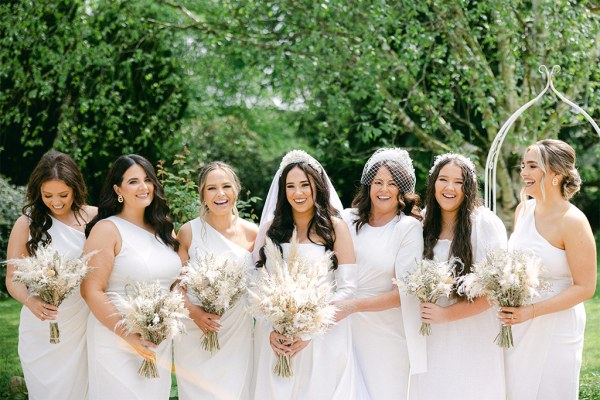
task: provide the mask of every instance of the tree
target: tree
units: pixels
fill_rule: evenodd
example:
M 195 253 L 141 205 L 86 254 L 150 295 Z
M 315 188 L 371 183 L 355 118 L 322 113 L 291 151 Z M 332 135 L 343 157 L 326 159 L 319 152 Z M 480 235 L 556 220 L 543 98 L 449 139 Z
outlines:
M 243 85 L 238 79 L 222 80 L 223 72 L 214 73 L 216 90 L 238 91 L 238 96 L 252 96 L 260 89 L 263 94 L 274 93 L 290 103 L 300 99 L 305 108 L 298 113 L 299 131 L 308 135 L 320 152 L 319 156 L 346 196 L 353 191 L 354 180 L 343 180 L 344 176 L 358 176 L 361 165 L 375 146 L 392 145 L 409 147 L 419 169 L 420 188 L 435 154 L 452 150 L 471 156 L 482 170 L 491 141 L 509 115 L 541 90 L 545 81 L 538 71 L 539 64 L 560 65 L 564 72 L 555 80 L 558 89 L 598 117 L 597 77 L 599 73 L 600 31 L 599 18 L 586 2 L 538 0 L 523 2 L 471 1 L 452 2 L 370 1 L 316 2 L 305 0 L 267 1 L 176 2 L 164 0 L 163 4 L 181 12 L 178 19 L 158 23 L 187 32 L 201 42 L 206 60 L 227 60 L 243 66 L 259 83 L 254 86 Z M 562 105 L 556 106 L 549 95 L 542 105 L 531 110 L 519 120 L 504 147 L 498 170 L 500 205 L 504 214 L 511 214 L 516 204 L 519 182 L 517 166 L 525 144 L 549 136 L 559 137 L 578 144 L 574 137 L 589 136 L 585 143 L 599 144 L 586 122 Z M 598 173 L 585 187 L 584 197 L 598 198 Z M 586 148 L 578 147 L 580 157 L 586 158 Z M 592 222 L 598 221 L 597 214 L 588 214 Z
M 0 81 L 0 126 L 2 149 L 0 172 L 20 184 L 26 180 L 34 164 L 45 151 L 52 147 L 65 151 L 73 156 L 81 167 L 93 192 L 97 193 L 103 174 L 117 154 L 140 153 L 156 163 L 163 154 L 163 144 L 177 132 L 187 103 L 182 69 L 178 61 L 180 41 L 174 33 L 149 23 L 146 19 L 157 16 L 152 2 L 106 1 L 88 2 L 72 0 L 62 0 L 55 2 L 13 2 L 0 5 L 1 20 Z

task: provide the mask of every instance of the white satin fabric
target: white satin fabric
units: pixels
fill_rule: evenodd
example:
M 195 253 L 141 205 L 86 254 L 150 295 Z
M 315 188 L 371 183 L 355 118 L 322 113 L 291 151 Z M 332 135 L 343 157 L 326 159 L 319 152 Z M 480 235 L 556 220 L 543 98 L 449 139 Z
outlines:
M 27 307 L 23 306 L 20 316 L 18 350 L 30 400 L 43 400 L 86 399 L 88 394 L 88 380 L 86 338 L 86 325 L 89 309 L 83 300 L 78 287 L 59 306 L 58 321 L 60 336 L 60 343 L 54 345 L 49 342 L 50 332 L 49 321 L 40 321 Z M 48 232 L 52 239 L 52 247 L 65 257 L 73 259 L 81 256 L 86 235 L 52 217 L 52 225 Z
M 90 388 L 89 396 L 91 400 L 122 399 L 135 400 L 168 399 L 170 394 L 172 362 L 172 340 L 165 340 L 156 349 L 156 363 L 160 374 L 160 378 L 147 378 L 137 375 L 143 360 L 126 341 L 101 323 L 90 313 L 87 333 Z M 106 219 L 115 224 L 121 237 L 121 250 L 115 258 L 112 271 L 108 281 L 106 292 L 114 292 L 125 296 L 127 284 L 142 281 L 152 282 L 159 281 L 163 290 L 167 290 L 180 273 L 181 263 L 179 256 L 172 248 L 165 245 L 153 234 L 119 217 L 113 216 Z
M 185 321 L 188 334 L 180 335 L 174 339 L 174 357 L 178 388 L 179 399 L 250 399 L 250 383 L 252 375 L 253 357 L 253 317 L 247 310 L 247 297 L 245 294 L 232 308 L 225 312 L 219 322 L 222 326 L 218 334 L 218 338 L 221 348 L 211 353 L 203 349 L 201 344 L 204 334 L 192 320 Z M 250 252 L 227 239 L 209 225 L 197 218 L 191 221 L 192 241 L 189 252 L 190 259 L 196 258 L 208 253 L 224 255 L 243 260 L 247 267 L 249 276 L 254 269 Z M 190 299 L 197 304 L 197 300 L 190 295 Z

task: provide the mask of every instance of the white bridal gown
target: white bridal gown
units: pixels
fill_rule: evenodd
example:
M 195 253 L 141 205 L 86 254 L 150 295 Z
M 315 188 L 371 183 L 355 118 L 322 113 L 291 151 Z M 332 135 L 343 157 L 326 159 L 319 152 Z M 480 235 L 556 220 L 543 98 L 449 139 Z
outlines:
M 365 312 L 352 314 L 349 318 L 351 325 L 352 337 L 357 358 L 370 398 L 378 400 L 407 398 L 410 373 L 425 372 L 425 339 L 418 334 L 420 323 L 418 299 L 403 297 L 401 307 L 375 312 Z M 357 235 L 355 223 L 356 217 L 356 209 L 346 209 L 343 214 L 352 236 L 358 269 L 358 285 L 356 298 L 370 298 L 390 291 L 394 288 L 392 279 L 403 275 L 416 267 L 416 262 L 421 259 L 423 250 L 422 226 L 420 221 L 404 214 L 397 216 L 384 226 L 374 227 L 367 224 L 363 225 Z
M 537 317 L 512 327 L 514 347 L 504 351 L 508 398 L 512 400 L 562 400 L 577 399 L 579 390 L 579 374 L 581 366 L 586 315 L 583 302 L 566 310 Z M 541 258 L 545 271 L 540 275 L 551 282 L 552 289 L 533 300 L 534 303 L 554 296 L 572 285 L 572 277 L 565 251 L 555 247 L 540 235 L 535 226 L 535 211 L 536 203 L 533 198 L 525 203 L 509 241 L 509 249 L 528 249 Z
M 506 400 L 502 349 L 494 341 L 501 327 L 496 316 L 498 307 L 493 306 L 487 310 L 474 316 L 447 323 L 431 324 L 431 335 L 427 337 L 428 372 L 415 377 L 410 389 L 410 398 L 417 400 L 437 400 L 441 399 L 452 400 Z M 505 249 L 507 242 L 506 230 L 501 220 L 487 208 L 479 207 L 473 213 L 471 242 L 473 247 L 474 263 L 483 260 L 489 250 L 497 248 Z M 451 241 L 439 239 L 434 249 L 434 257 L 438 260 L 447 260 L 449 256 Z M 445 306 L 452 304 L 455 300 L 441 299 L 437 304 Z
M 341 400 L 366 399 L 363 382 L 353 352 L 349 322 L 346 318 L 323 334 L 312 338 L 309 344 L 292 358 L 293 378 L 284 378 L 274 375 L 273 370 L 277 359 L 270 345 L 269 338 L 273 326 L 262 317 L 257 316 L 255 332 L 255 361 L 254 366 L 253 399 L 274 400 L 292 399 L 297 400 Z M 346 271 L 339 271 L 342 267 L 335 271 L 331 270 L 327 276 L 328 281 L 337 283 L 338 288 L 344 288 L 343 293 L 334 294 L 332 299 L 339 300 L 346 296 L 351 296 L 355 286 L 355 275 Z M 297 245 L 300 256 L 317 260 L 325 254 L 324 246 L 310 243 Z M 288 256 L 291 245 L 285 242 L 282 246 L 284 257 Z
M 166 340 L 156 347 L 156 362 L 159 372 L 160 378 L 146 378 L 138 375 L 138 370 L 144 360 L 127 342 L 100 323 L 91 312 L 88 321 L 88 348 L 90 391 L 90 399 L 107 400 L 133 400 L 168 399 L 170 394 L 172 361 L 172 340 Z M 180 272 L 181 266 L 180 258 L 172 248 L 164 244 L 153 234 L 128 221 L 115 216 L 106 219 L 115 224 L 120 234 L 122 243 L 120 252 L 115 258 L 112 271 L 107 284 L 106 292 L 115 292 L 123 296 L 126 295 L 127 285 L 137 282 L 159 282 L 163 290 L 168 290 Z
M 192 320 L 185 321 L 188 334 L 180 335 L 174 339 L 174 356 L 178 387 L 179 399 L 250 399 L 249 386 L 252 375 L 252 363 L 253 345 L 252 341 L 253 321 L 252 315 L 247 311 L 247 298 L 245 294 L 232 308 L 225 312 L 219 322 L 222 326 L 218 334 L 218 338 L 221 348 L 211 353 L 203 349 L 201 344 L 204 334 Z M 190 260 L 208 253 L 223 255 L 242 260 L 247 265 L 249 276 L 254 267 L 250 252 L 227 239 L 212 227 L 197 218 L 191 221 L 192 241 L 189 251 Z
M 60 336 L 60 341 L 57 345 L 49 343 L 50 333 L 49 321 L 40 321 L 26 306 L 22 308 L 20 317 L 18 350 L 30 399 L 54 400 L 75 399 L 86 399 L 88 391 L 87 357 L 86 346 L 86 325 L 89 309 L 81 297 L 78 286 L 63 302 L 59 308 L 58 317 Z M 73 259 L 81 256 L 85 239 L 85 234 L 52 217 L 52 225 L 48 232 L 52 239 L 52 247 L 65 257 Z

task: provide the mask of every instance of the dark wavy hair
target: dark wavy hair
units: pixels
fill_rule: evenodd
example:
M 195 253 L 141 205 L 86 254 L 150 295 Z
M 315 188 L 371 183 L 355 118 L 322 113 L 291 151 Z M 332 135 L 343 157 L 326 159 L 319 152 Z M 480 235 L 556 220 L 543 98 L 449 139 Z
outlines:
M 352 207 L 357 209 L 357 219 L 353 221 L 357 234 L 361 227 L 368 223 L 371 212 L 372 203 L 370 197 L 371 182 L 381 167 L 387 168 L 392 176 L 399 190 L 398 197 L 398 202 L 397 215 L 402 213 L 415 218 L 421 221 L 422 219 L 419 206 L 420 198 L 417 194 L 411 193 L 403 193 L 400 188 L 404 186 L 401 182 L 413 180 L 409 173 L 396 162 L 389 160 L 383 160 L 374 164 L 366 175 L 372 177 L 368 184 L 361 184 L 357 193 L 352 201 Z
M 163 187 L 157 178 L 154 168 L 147 159 L 139 155 L 133 154 L 121 156 L 116 160 L 106 176 L 101 192 L 97 215 L 86 227 L 86 237 L 89 236 L 90 231 L 97 222 L 108 217 L 118 214 L 123 209 L 123 203 L 117 202 L 117 195 L 114 189 L 114 185 L 121 186 L 125 172 L 132 166 L 137 164 L 143 168 L 148 178 L 154 185 L 154 193 L 152 203 L 144 210 L 144 219 L 155 231 L 155 236 L 165 244 L 177 251 L 179 247 L 179 243 L 172 235 L 174 227 L 164 193 Z
M 471 241 L 472 225 L 471 215 L 476 208 L 481 205 L 476 179 L 472 172 L 464 162 L 457 158 L 450 157 L 439 162 L 433 169 L 428 178 L 425 200 L 426 213 L 423 225 L 424 243 L 424 249 L 423 258 L 428 259 L 433 259 L 433 250 L 438 241 L 442 226 L 441 209 L 435 197 L 435 184 L 442 168 L 449 164 L 453 164 L 461 168 L 462 172 L 464 198 L 459 208 L 454 235 L 450 249 L 450 256 L 459 258 L 464 265 L 455 264 L 455 276 L 462 276 L 470 273 L 473 262 L 473 250 Z
M 333 251 L 335 239 L 335 233 L 332 220 L 333 216 L 339 217 L 339 213 L 330 203 L 330 196 L 329 189 L 321 172 L 318 171 L 308 164 L 304 162 L 292 163 L 284 168 L 279 178 L 279 187 L 277 201 L 273 221 L 266 234 L 278 247 L 281 252 L 281 243 L 286 243 L 290 241 L 295 227 L 291 206 L 286 197 L 286 181 L 288 173 L 294 168 L 299 168 L 314 182 L 315 188 L 315 193 L 312 193 L 312 185 L 311 188 L 311 193 L 315 197 L 314 206 L 315 213 L 308 226 L 308 237 L 311 242 L 315 243 L 310 236 L 310 232 L 313 232 L 324 241 L 324 249 Z M 257 268 L 263 267 L 265 263 L 266 259 L 264 247 L 259 250 L 260 258 L 257 262 Z M 334 253 L 332 260 L 332 269 L 337 269 L 337 258 Z
M 85 221 L 81 215 L 87 196 L 87 189 L 82 175 L 78 167 L 71 157 L 66 154 L 52 150 L 42 157 L 30 175 L 26 191 L 26 203 L 22 210 L 23 214 L 28 215 L 30 222 L 29 229 L 31 238 L 26 244 L 27 251 L 31 255 L 35 254 L 39 246 L 51 243 L 52 239 L 48 231 L 52 225 L 51 210 L 44 204 L 41 193 L 41 187 L 43 183 L 53 180 L 63 181 L 73 192 L 73 201 L 71 207 L 76 219 Z

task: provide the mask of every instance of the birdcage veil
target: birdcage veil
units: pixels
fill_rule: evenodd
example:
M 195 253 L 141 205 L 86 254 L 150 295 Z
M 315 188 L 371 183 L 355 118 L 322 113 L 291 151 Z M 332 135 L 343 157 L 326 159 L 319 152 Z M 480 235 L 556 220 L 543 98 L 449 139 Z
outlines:
M 388 165 L 388 169 L 392 175 L 395 181 L 399 183 L 401 192 L 405 194 L 414 193 L 416 180 L 415 176 L 415 172 L 411 158 L 406 150 L 399 148 L 381 148 L 376 151 L 368 160 L 364 166 L 360 182 L 364 185 L 371 185 L 379 169 L 383 165 Z M 394 165 L 398 168 L 389 167 Z
M 296 163 L 305 163 L 316 171 L 321 175 L 329 190 L 329 200 L 332 207 L 341 213 L 343 209 L 341 201 L 332 183 L 327 174 L 319 162 L 303 150 L 292 150 L 283 157 L 278 170 L 275 174 L 265 201 L 260 221 L 258 234 L 255 243 L 253 253 L 253 257 L 255 261 L 259 259 L 259 253 L 260 249 L 264 244 L 267 232 L 272 222 L 277 203 L 279 188 L 279 180 L 283 171 L 288 165 Z

